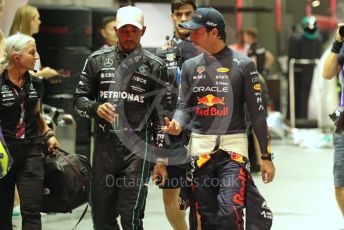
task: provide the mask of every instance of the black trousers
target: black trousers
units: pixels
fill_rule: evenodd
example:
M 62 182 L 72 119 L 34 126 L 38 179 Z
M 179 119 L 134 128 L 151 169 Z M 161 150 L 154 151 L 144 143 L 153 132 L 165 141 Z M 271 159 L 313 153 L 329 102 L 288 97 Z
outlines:
M 91 200 L 93 224 L 95 230 L 114 230 L 120 229 L 116 219 L 119 215 L 121 219 L 121 225 L 123 230 L 139 230 L 143 229 L 143 222 L 145 205 L 147 193 L 147 187 L 145 184 L 149 181 L 150 169 L 150 163 L 143 158 L 147 154 L 140 154 L 131 152 L 117 137 L 97 136 L 93 160 L 91 191 Z
M 296 65 L 297 71 L 295 71 L 295 113 L 296 118 L 302 118 L 306 119 L 308 115 L 308 102 L 310 94 L 313 76 L 314 69 L 314 65 L 306 65 L 300 66 Z
M 41 207 L 42 194 L 44 179 L 44 157 L 41 146 L 40 144 L 21 144 L 10 142 L 12 143 L 8 143 L 9 150 L 14 160 L 14 164 L 8 174 L 4 178 L 0 179 L 0 230 L 12 230 L 12 214 L 13 210 L 15 185 L 17 185 L 20 201 L 20 205 L 22 220 L 22 230 L 42 230 L 40 213 Z

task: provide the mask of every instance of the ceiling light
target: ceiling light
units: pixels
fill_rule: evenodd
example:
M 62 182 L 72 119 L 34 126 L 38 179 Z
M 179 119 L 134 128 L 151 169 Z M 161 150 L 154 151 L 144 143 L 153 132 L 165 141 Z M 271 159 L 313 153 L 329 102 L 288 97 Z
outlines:
M 315 0 L 313 1 L 312 2 L 312 7 L 318 7 L 320 5 L 320 1 L 319 0 Z

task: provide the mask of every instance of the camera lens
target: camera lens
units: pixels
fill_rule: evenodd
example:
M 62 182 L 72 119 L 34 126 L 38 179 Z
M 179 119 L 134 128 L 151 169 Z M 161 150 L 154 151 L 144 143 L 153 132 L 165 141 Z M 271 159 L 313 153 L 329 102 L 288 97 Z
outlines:
M 342 26 L 344 25 L 340 26 L 339 31 L 340 36 L 343 37 L 344 37 L 344 26 Z

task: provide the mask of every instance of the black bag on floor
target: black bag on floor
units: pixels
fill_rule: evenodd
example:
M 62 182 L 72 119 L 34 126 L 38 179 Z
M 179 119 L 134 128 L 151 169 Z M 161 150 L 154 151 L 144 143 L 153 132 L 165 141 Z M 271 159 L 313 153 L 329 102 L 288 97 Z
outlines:
M 50 154 L 45 157 L 45 177 L 43 194 L 42 205 L 42 212 L 67 213 L 80 206 L 88 202 L 91 173 L 91 166 L 89 160 L 84 156 L 77 154 L 68 153 L 60 149 L 55 155 Z

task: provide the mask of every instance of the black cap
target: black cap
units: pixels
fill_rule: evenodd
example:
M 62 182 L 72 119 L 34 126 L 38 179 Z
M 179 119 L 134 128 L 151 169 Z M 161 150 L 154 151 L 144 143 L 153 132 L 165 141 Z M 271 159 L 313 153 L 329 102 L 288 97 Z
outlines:
M 204 27 L 216 28 L 224 31 L 226 25 L 225 20 L 223 16 L 220 12 L 215 9 L 210 7 L 211 8 L 198 8 L 194 13 L 191 19 L 191 21 L 184 22 L 179 24 L 180 27 L 191 30 L 196 30 L 201 28 Z

